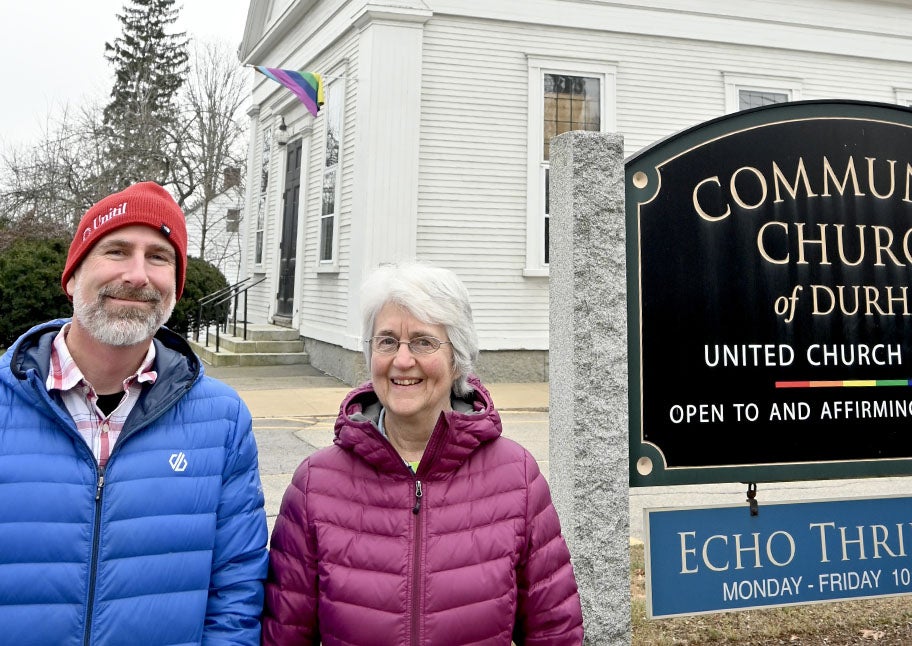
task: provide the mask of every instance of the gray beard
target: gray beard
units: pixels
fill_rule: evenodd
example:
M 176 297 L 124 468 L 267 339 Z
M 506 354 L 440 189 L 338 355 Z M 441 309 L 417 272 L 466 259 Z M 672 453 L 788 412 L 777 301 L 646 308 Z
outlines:
M 102 288 L 94 301 L 89 301 L 83 298 L 78 284 L 73 295 L 74 316 L 95 340 L 106 345 L 121 347 L 138 344 L 151 338 L 168 319 L 172 313 L 175 303 L 172 297 L 167 304 L 163 302 L 162 294 L 153 288 L 133 289 L 122 286 L 109 286 Z M 151 311 L 141 306 L 121 306 L 113 307 L 106 303 L 106 296 L 124 297 L 153 302 L 154 306 Z

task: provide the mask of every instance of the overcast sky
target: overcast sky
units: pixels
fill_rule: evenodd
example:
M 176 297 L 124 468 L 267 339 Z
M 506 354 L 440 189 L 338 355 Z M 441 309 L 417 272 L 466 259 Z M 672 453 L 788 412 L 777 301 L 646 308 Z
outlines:
M 104 42 L 111 42 L 121 34 L 121 26 L 116 17 L 128 0 L 3 0 L 0 15 L 0 131 L 0 149 L 37 140 L 49 115 L 59 112 L 59 107 L 68 104 L 74 108 L 90 103 L 92 99 L 104 101 L 110 92 L 113 76 L 111 67 L 104 58 Z M 178 0 L 177 6 L 183 4 L 179 20 L 173 27 L 203 40 L 227 42 L 233 53 L 242 40 L 249 0 Z

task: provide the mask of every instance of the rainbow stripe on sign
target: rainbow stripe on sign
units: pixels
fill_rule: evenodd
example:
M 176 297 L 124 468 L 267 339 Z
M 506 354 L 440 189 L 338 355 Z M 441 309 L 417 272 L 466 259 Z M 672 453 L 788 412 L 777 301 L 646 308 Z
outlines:
M 912 379 L 899 379 L 895 380 L 849 380 L 827 381 L 776 381 L 774 386 L 778 389 L 783 388 L 819 388 L 826 387 L 837 388 L 860 387 L 901 386 L 912 386 Z

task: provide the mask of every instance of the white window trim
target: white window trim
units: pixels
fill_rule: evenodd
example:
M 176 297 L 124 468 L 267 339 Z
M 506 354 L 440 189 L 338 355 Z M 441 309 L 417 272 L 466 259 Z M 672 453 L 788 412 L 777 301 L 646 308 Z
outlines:
M 906 107 L 912 107 L 912 89 L 902 88 L 895 88 L 895 99 L 897 103 Z
M 259 167 L 259 173 L 256 178 L 258 191 L 253 222 L 253 263 L 255 273 L 264 273 L 267 260 L 267 249 L 269 220 L 270 196 L 275 181 L 272 170 L 273 157 L 275 153 L 274 132 L 274 125 L 270 122 L 264 122 L 264 126 L 258 138 L 257 144 L 260 152 Z M 262 232 L 259 263 L 256 259 L 258 248 L 256 232 Z M 266 188 L 261 187 L 262 173 L 265 166 L 268 177 Z M 264 160 L 264 140 L 268 141 L 269 151 L 269 158 Z M 261 215 L 263 219 L 262 228 L 257 228 Z M 260 215 L 259 208 L 262 202 L 263 211 Z
M 740 107 L 739 94 L 741 90 L 787 94 L 789 102 L 801 100 L 802 86 L 801 81 L 793 78 L 723 73 L 725 89 L 725 110 L 727 114 L 739 111 Z
M 528 83 L 527 184 L 526 260 L 523 275 L 527 277 L 548 277 L 549 267 L 544 261 L 544 168 L 549 165 L 542 163 L 543 135 L 543 110 L 544 74 L 561 74 L 575 76 L 597 77 L 600 81 L 600 132 L 616 132 L 616 103 L 617 65 L 593 60 L 559 57 L 542 57 L 527 55 L 528 71 Z
M 322 191 L 326 168 L 325 164 L 327 127 L 328 115 L 324 115 L 324 129 L 321 149 L 319 205 L 317 211 L 318 217 L 316 239 L 316 273 L 339 273 L 339 237 L 342 193 L 345 135 L 345 111 L 347 92 L 346 65 L 341 65 L 336 68 L 326 75 L 326 85 L 327 103 L 329 100 L 330 86 L 335 86 L 342 99 L 339 133 L 339 152 L 336 166 L 335 211 L 333 215 L 332 254 L 330 260 L 321 260 L 322 240 L 321 234 L 323 218 L 322 209 Z

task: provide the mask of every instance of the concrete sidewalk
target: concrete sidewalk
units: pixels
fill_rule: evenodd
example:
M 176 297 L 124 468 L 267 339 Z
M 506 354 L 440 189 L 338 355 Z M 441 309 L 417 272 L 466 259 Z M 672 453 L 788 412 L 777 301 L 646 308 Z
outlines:
M 286 387 L 271 389 L 238 390 L 249 407 L 254 418 L 314 416 L 333 416 L 338 413 L 341 402 L 351 389 L 347 386 L 331 387 Z M 489 387 L 496 409 L 501 412 L 516 411 L 521 410 L 543 412 L 548 410 L 548 383 L 510 384 L 493 384 Z
M 267 418 L 333 416 L 337 415 L 342 399 L 352 388 L 338 380 L 327 376 L 307 364 L 284 366 L 234 367 L 218 367 L 206 366 L 206 373 L 229 384 L 240 393 L 250 409 L 254 418 Z M 492 396 L 495 406 L 500 412 L 513 411 L 525 411 L 546 412 L 549 405 L 549 384 L 540 383 L 519 383 L 485 384 Z

